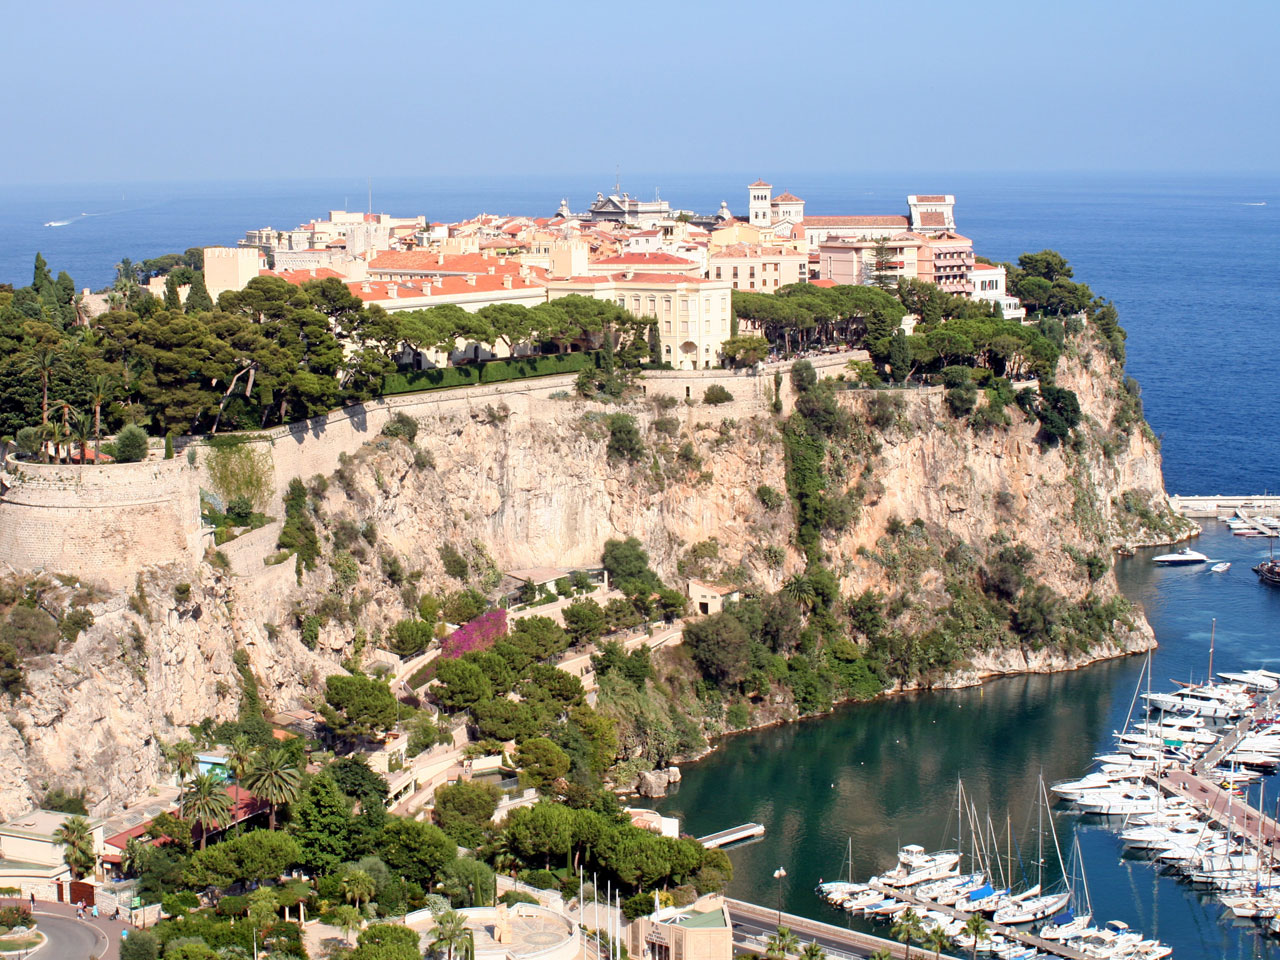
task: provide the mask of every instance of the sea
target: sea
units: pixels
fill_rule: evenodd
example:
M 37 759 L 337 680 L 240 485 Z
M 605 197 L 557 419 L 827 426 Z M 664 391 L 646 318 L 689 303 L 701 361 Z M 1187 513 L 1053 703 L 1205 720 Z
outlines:
M 1280 177 L 1040 174 L 990 175 L 851 173 L 816 175 L 750 171 L 723 175 L 644 174 L 625 177 L 622 188 L 642 198 L 660 195 L 677 207 L 713 213 L 723 199 L 738 216 L 745 212 L 746 184 L 761 176 L 806 199 L 809 214 L 904 212 L 908 193 L 954 193 L 958 226 L 982 256 L 1011 261 L 1024 251 L 1058 249 L 1096 294 L 1114 300 L 1127 333 L 1127 370 L 1142 386 L 1147 419 L 1161 440 L 1167 490 L 1184 495 L 1280 492 L 1280 436 L 1274 428 L 1280 395 L 1275 333 L 1280 309 Z M 967 690 L 921 694 L 840 708 L 829 717 L 725 738 L 709 757 L 686 768 L 678 792 L 658 805 L 696 836 L 750 820 L 766 825 L 761 841 L 734 849 L 731 894 L 819 919 L 856 923 L 826 906 L 812 891 L 817 882 L 850 872 L 858 880 L 889 867 L 901 843 L 948 846 L 955 835 L 957 781 L 995 828 L 1023 838 L 1021 872 L 1040 870 L 1027 838 L 1038 834 L 1037 783 L 1081 776 L 1127 717 L 1146 658 L 1128 658 L 1064 674 L 1008 678 Z M 481 213 L 551 215 L 564 198 L 577 211 L 613 187 L 613 177 L 515 177 L 0 187 L 0 282 L 29 283 L 35 251 L 83 288 L 109 285 L 122 256 L 136 261 L 193 246 L 232 244 L 251 227 L 289 228 L 335 209 L 367 209 L 449 222 Z M 1145 611 L 1160 641 L 1149 671 L 1154 689 L 1206 674 L 1211 630 L 1217 669 L 1280 664 L 1280 591 L 1261 586 L 1249 569 L 1269 548 L 1208 520 L 1196 548 L 1233 564 L 1226 573 L 1153 567 L 1150 549 L 1116 562 L 1120 588 Z M 1247 921 L 1233 921 L 1213 899 L 1142 861 L 1128 858 L 1108 825 L 1056 807 L 1050 817 L 1065 855 L 1077 847 L 1098 918 L 1122 920 L 1173 945 L 1177 959 L 1280 957 L 1280 943 Z M 1269 809 L 1280 796 L 1280 779 L 1264 786 Z M 1056 854 L 1044 852 L 1046 882 L 1056 869 Z

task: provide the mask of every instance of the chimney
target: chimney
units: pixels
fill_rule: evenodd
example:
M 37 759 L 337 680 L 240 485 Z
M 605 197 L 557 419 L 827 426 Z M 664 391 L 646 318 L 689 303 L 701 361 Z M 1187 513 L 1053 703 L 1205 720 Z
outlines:
M 623 280 L 629 280 L 633 279 L 634 275 L 634 270 L 631 268 L 627 268 L 623 273 Z
M 501 265 L 505 265 L 506 259 L 507 258 L 499 256 L 498 260 L 498 264 Z
M 438 266 L 444 264 L 444 256 L 443 252 L 437 252 L 437 258 L 436 262 Z
M 437 287 L 443 288 L 443 277 L 438 275 L 433 278 L 433 284 Z
M 465 282 L 472 287 L 476 285 L 476 274 L 468 274 L 465 278 Z
M 371 287 L 370 283 L 366 279 L 361 285 L 361 291 L 365 293 L 371 292 Z
M 496 268 L 494 265 L 490 265 L 487 271 L 489 275 L 494 275 L 496 272 Z
M 397 284 L 389 282 L 386 286 L 386 292 L 388 297 L 393 298 L 398 298 L 398 289 Z
M 511 289 L 513 286 L 513 282 L 512 278 L 510 274 L 505 274 L 502 279 L 502 284 L 505 289 Z

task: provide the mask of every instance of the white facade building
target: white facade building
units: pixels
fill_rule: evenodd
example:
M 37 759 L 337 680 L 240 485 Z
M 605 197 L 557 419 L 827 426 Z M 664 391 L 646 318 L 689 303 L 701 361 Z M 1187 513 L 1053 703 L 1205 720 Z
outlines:
M 1000 303 L 1004 318 L 1023 320 L 1027 313 L 1018 298 L 1007 293 L 1006 284 L 1006 272 L 1003 266 L 979 263 L 975 263 L 970 272 L 970 279 L 973 285 L 972 298 L 986 301 Z

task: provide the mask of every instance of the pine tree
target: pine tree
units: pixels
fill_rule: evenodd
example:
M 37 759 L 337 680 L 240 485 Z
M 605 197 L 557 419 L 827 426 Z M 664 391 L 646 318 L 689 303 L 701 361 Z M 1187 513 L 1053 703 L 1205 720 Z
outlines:
M 164 291 L 164 305 L 167 310 L 180 312 L 183 309 L 178 288 L 177 278 L 174 273 L 170 273 L 166 279 Z
M 59 314 L 64 326 L 69 327 L 74 325 L 77 319 L 75 304 L 75 285 L 73 279 L 66 271 L 60 272 L 54 285 L 54 296 Z
M 186 310 L 187 314 L 212 311 L 215 306 L 208 292 L 202 271 L 194 271 L 192 280 L 186 303 Z
M 892 378 L 895 383 L 901 383 L 905 381 L 910 371 L 911 363 L 911 352 L 905 331 L 900 327 L 891 339 L 889 350 L 889 367 Z
M 659 364 L 662 360 L 661 337 L 658 328 L 658 324 L 656 320 L 650 327 L 649 331 L 648 342 L 650 354 L 650 362 Z
M 42 300 L 52 304 L 54 295 L 54 280 L 42 253 L 37 252 L 35 256 L 32 287 Z
M 871 282 L 873 286 L 883 290 L 893 290 L 896 285 L 896 279 L 893 272 L 896 266 L 893 253 L 885 237 L 876 239 L 873 253 L 874 261 Z

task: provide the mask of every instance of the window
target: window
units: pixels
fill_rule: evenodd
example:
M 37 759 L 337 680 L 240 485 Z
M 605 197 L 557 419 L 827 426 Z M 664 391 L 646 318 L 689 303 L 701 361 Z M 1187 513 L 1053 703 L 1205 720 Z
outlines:
M 753 279 L 756 275 L 756 268 L 752 265 L 749 269 L 749 276 Z
M 715 278 L 720 280 L 722 276 L 722 268 L 718 266 L 716 267 Z
M 739 275 L 738 267 L 732 267 L 732 278 L 737 279 Z

